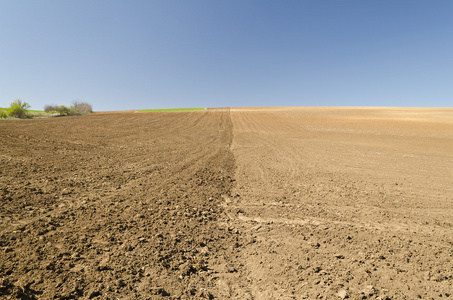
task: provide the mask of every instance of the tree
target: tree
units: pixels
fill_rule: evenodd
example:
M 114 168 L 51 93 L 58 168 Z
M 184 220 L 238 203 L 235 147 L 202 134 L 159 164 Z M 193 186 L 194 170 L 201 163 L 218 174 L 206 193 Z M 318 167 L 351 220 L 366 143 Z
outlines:
M 74 116 L 87 115 L 92 113 L 92 105 L 85 102 L 80 102 L 74 101 L 72 106 L 58 105 L 46 105 L 44 108 L 45 112 L 49 113 L 54 112 L 58 113 L 59 116 Z
M 27 118 L 31 116 L 27 113 L 27 109 L 31 108 L 30 107 L 30 106 L 27 102 L 23 101 L 20 99 L 16 99 L 11 103 L 9 108 L 8 109 L 8 114 L 13 117 L 20 118 Z
M 78 114 L 83 115 L 87 115 L 92 113 L 92 105 L 88 103 L 84 102 L 73 101 L 73 107 L 77 110 Z
M 44 110 L 46 113 L 50 113 L 55 111 L 57 110 L 57 106 L 55 105 L 45 105 Z

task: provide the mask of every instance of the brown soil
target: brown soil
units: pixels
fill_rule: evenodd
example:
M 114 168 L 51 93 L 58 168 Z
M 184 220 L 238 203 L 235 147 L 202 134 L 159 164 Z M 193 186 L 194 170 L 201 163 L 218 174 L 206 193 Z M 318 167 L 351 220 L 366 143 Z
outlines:
M 1 190 L 0 225 L 0 298 L 63 299 L 86 298 L 115 299 L 207 298 L 215 297 L 218 274 L 236 272 L 238 268 L 234 255 L 241 240 L 239 232 L 222 219 L 222 195 L 228 195 L 233 185 L 234 159 L 227 146 L 231 142 L 232 126 L 228 110 L 202 112 L 144 114 L 124 113 L 35 120 L 11 120 L 0 123 Z
M 432 109 L 286 108 L 270 109 L 237 109 L 232 111 L 234 134 L 232 149 L 236 162 L 235 184 L 232 198 L 227 205 L 231 217 L 242 225 L 241 229 L 256 238 L 256 242 L 241 249 L 248 284 L 246 289 L 237 289 L 239 294 L 249 294 L 257 299 L 339 299 L 348 297 L 352 299 L 444 299 L 453 296 L 453 109 Z
M 90 116 L 29 120 L 7 120 L 0 122 L 0 298 L 13 299 L 168 299 L 343 299 L 446 299 L 453 295 L 453 134 L 453 109 L 325 108 L 245 108 L 169 113 L 103 113 Z

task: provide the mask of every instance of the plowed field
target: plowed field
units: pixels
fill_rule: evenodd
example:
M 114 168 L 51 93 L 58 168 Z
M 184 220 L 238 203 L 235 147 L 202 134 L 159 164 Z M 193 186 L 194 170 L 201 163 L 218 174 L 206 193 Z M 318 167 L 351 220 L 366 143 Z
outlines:
M 241 251 L 248 273 L 250 293 L 257 299 L 335 299 L 349 297 L 353 299 L 433 299 L 453 297 L 453 110 L 417 109 L 376 109 L 283 108 L 279 109 L 237 109 L 232 112 L 234 135 L 232 149 L 236 162 L 236 183 L 230 205 L 235 217 L 258 241 Z
M 445 299 L 453 296 L 453 109 L 323 108 L 243 108 L 184 112 L 135 113 L 131 112 L 95 114 L 91 116 L 28 120 L 8 120 L 0 122 L 0 298 L 13 299 L 292 299 Z
M 0 179 L 1 214 L 0 294 L 7 298 L 72 299 L 79 297 L 109 299 L 211 298 L 216 291 L 218 274 L 237 271 L 234 256 L 240 233 L 222 220 L 221 195 L 228 195 L 233 184 L 234 159 L 228 147 L 232 137 L 232 127 L 228 110 L 203 112 L 138 114 L 132 113 L 101 114 L 84 117 L 43 119 L 39 120 L 14 120 L 0 123 L 0 146 L 1 170 Z

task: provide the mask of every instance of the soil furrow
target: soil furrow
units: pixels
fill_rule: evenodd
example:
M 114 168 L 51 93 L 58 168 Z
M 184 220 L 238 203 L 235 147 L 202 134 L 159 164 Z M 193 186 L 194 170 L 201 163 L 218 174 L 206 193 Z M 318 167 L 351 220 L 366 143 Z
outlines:
M 453 195 L 450 188 L 453 183 L 453 166 L 451 162 L 453 142 L 453 114 L 451 109 L 321 108 L 240 108 L 232 110 L 234 132 L 233 151 L 236 163 L 236 183 L 231 198 L 224 200 L 230 219 L 256 242 L 244 246 L 241 252 L 246 285 L 234 287 L 233 293 L 237 298 L 262 299 L 429 299 L 448 298 L 452 296 L 452 222 Z
M 242 238 L 239 232 L 229 225 L 221 207 L 222 195 L 229 195 L 234 181 L 234 159 L 227 145 L 231 143 L 232 129 L 228 109 L 210 111 L 178 113 L 120 114 L 103 114 L 81 117 L 2 122 L 0 129 L 1 172 L 0 241 L 0 295 L 5 298 L 38 299 L 73 299 L 77 298 L 126 299 L 158 299 L 168 297 L 175 299 L 193 299 L 221 297 L 223 291 L 219 287 L 219 277 L 224 274 L 233 274 L 241 268 L 233 261 Z

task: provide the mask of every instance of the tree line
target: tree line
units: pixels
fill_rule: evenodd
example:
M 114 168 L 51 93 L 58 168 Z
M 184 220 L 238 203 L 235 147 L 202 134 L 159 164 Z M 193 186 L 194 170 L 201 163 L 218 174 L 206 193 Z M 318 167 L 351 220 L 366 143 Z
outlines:
M 16 99 L 11 103 L 9 107 L 0 111 L 0 118 L 19 118 L 24 119 L 36 117 L 67 116 L 74 116 L 87 115 L 93 113 L 92 105 L 88 103 L 84 102 L 74 101 L 71 106 L 61 105 L 46 105 L 44 108 L 44 113 L 29 112 L 30 104 L 20 99 Z

